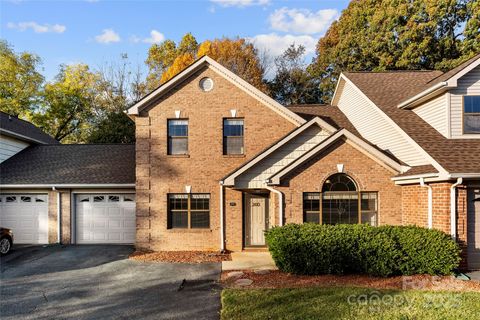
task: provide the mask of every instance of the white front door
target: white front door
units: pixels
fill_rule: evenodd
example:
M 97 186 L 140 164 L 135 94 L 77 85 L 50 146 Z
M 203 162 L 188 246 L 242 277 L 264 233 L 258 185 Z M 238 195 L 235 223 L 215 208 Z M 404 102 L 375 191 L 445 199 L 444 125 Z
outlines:
M 245 238 L 247 246 L 265 246 L 265 241 L 264 232 L 267 228 L 268 202 L 268 198 L 264 196 L 260 195 L 252 195 L 246 194 L 246 233 Z
M 13 230 L 14 244 L 48 244 L 48 194 L 2 194 L 0 197 L 0 227 L 8 228 Z
M 76 194 L 76 243 L 81 244 L 131 244 L 135 242 L 136 225 L 135 208 L 135 194 Z
M 466 198 L 468 202 L 467 209 L 467 254 L 468 254 L 467 258 L 468 268 L 471 270 L 480 270 L 480 188 L 470 188 Z

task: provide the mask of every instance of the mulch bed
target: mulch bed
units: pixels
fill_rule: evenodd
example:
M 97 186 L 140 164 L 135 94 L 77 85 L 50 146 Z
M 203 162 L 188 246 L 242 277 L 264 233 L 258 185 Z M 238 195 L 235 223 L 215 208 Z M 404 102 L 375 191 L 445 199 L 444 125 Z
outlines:
M 451 276 L 434 277 L 426 275 L 405 276 L 405 277 L 400 276 L 387 278 L 374 277 L 362 275 L 321 275 L 315 276 L 295 275 L 275 270 L 273 270 L 265 274 L 258 274 L 253 271 L 246 271 L 240 276 L 229 277 L 228 274 L 233 271 L 222 271 L 221 280 L 224 286 L 230 288 L 292 288 L 315 287 L 362 287 L 378 289 L 406 290 L 410 289 L 438 291 L 471 291 L 480 292 L 480 282 L 459 280 Z M 254 281 L 251 285 L 244 287 L 234 284 L 237 279 L 249 279 Z
M 231 257 L 229 253 L 223 254 L 218 252 L 196 251 L 169 251 L 147 252 L 136 251 L 129 256 L 129 259 L 142 262 L 158 262 L 181 263 L 204 263 L 213 262 L 230 261 Z

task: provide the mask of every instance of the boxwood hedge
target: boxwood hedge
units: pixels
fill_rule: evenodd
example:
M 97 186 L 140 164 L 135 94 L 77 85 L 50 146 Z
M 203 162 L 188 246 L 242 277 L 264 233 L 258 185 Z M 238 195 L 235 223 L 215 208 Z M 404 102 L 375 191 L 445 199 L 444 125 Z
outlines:
M 416 274 L 445 275 L 452 273 L 453 269 L 457 268 L 460 261 L 460 250 L 458 245 L 446 234 L 440 231 L 413 226 L 388 226 L 374 227 L 367 225 L 323 225 L 309 223 L 305 224 L 289 224 L 282 227 L 274 227 L 266 232 L 266 239 L 269 249 L 278 268 L 285 272 L 313 275 L 320 274 L 331 274 L 362 273 L 377 276 L 409 275 Z

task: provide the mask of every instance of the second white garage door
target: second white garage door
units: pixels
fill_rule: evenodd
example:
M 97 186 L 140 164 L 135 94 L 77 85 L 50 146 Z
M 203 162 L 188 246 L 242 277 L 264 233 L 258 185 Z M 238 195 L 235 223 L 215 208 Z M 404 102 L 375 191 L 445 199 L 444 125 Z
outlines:
M 135 194 L 78 194 L 76 197 L 76 242 L 79 244 L 130 244 L 135 242 L 136 223 L 135 214 Z

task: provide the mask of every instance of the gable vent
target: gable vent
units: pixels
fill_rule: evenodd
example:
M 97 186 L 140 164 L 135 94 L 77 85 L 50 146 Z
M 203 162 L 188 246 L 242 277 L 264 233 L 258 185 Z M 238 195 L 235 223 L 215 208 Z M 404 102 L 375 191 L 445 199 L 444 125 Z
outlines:
M 213 88 L 213 81 L 211 78 L 205 77 L 200 80 L 199 85 L 200 89 L 205 92 L 211 91 Z

